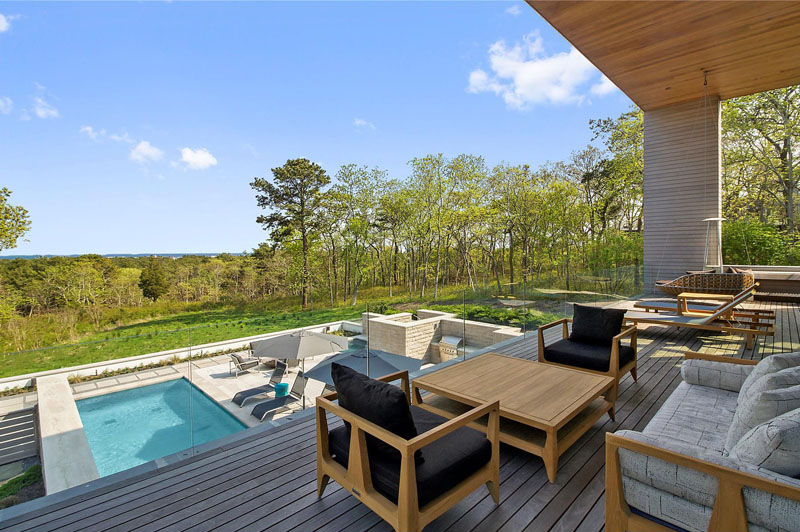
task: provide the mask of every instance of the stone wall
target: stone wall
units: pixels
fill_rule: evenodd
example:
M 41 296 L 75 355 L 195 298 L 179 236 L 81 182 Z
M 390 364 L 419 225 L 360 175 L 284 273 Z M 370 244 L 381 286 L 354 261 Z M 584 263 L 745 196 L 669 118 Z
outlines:
M 369 331 L 370 348 L 387 352 L 421 359 L 427 362 L 440 363 L 438 344 L 444 334 L 463 338 L 466 323 L 466 345 L 475 348 L 483 348 L 522 334 L 520 329 L 481 322 L 460 320 L 450 313 L 420 309 L 416 312 L 420 319 L 413 322 L 409 313 L 389 315 L 363 314 L 364 332 Z

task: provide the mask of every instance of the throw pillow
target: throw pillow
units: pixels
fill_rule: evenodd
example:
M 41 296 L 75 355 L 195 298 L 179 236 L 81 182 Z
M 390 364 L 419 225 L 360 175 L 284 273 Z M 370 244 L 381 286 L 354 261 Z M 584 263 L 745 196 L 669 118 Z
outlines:
M 571 334 L 569 338 L 575 341 L 605 345 L 611 345 L 613 337 L 620 333 L 626 310 L 622 309 L 608 309 L 592 306 L 575 304 Z
M 751 386 L 762 377 L 768 374 L 777 372 L 790 367 L 800 366 L 800 352 L 774 354 L 763 359 L 755 366 L 750 374 L 745 380 L 741 387 L 738 402 L 741 403 L 742 399 L 746 396 Z
M 348 367 L 333 363 L 331 367 L 331 373 L 338 396 L 339 405 L 349 411 L 405 439 L 411 439 L 418 435 L 406 396 L 402 389 L 390 384 L 370 378 Z M 369 452 L 377 452 L 394 459 L 399 455 L 398 451 L 389 445 L 367 434 Z M 417 462 L 422 458 L 418 450 Z M 349 433 L 351 424 L 346 423 Z
M 780 474 L 797 478 L 800 474 L 800 409 L 795 409 L 758 425 L 746 433 L 733 448 L 730 453 L 730 458 L 739 461 L 761 467 Z
M 748 431 L 758 425 L 775 417 L 800 407 L 800 366 L 765 375 L 750 387 L 747 397 L 742 398 L 735 411 L 733 420 L 729 428 L 724 449 L 724 454 L 728 454 Z

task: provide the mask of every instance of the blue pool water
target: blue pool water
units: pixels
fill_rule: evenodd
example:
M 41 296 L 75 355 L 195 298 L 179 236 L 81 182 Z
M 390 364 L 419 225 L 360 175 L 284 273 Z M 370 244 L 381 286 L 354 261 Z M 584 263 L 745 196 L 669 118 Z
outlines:
M 247 427 L 184 378 L 75 401 L 100 475 L 104 476 L 124 470 L 243 430 Z

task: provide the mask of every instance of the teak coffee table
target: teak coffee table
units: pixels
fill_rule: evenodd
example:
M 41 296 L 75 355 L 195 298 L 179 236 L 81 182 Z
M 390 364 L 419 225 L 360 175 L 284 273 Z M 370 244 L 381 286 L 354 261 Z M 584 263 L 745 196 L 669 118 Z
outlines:
M 414 404 L 445 417 L 454 418 L 472 407 L 488 401 L 500 400 L 500 441 L 539 456 L 543 459 L 549 481 L 555 483 L 559 456 L 576 441 L 606 413 L 614 420 L 614 404 L 610 400 L 613 383 L 613 378 L 579 370 L 555 366 L 495 353 L 488 353 L 417 378 L 412 381 L 412 396 Z M 421 391 L 431 392 L 423 400 Z M 479 423 L 486 420 L 478 420 L 475 428 L 480 428 Z

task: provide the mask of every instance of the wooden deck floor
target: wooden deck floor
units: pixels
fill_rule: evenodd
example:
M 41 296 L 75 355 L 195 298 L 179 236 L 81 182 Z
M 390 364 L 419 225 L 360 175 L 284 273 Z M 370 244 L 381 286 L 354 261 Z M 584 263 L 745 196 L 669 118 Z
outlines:
M 390 532 L 390 527 L 333 482 L 320 501 L 315 492 L 314 421 L 308 417 L 162 468 L 76 496 L 46 498 L 32 506 L 0 511 L 0 530 L 27 531 L 181 531 L 186 530 L 211 531 Z M 615 423 L 604 417 L 560 458 L 557 484 L 549 484 L 540 458 L 504 446 L 501 455 L 501 504 L 495 507 L 485 489 L 478 490 L 426 528 L 425 532 L 484 532 L 557 531 L 598 532 L 604 528 L 604 433 L 622 428 L 642 429 L 680 380 L 679 364 L 683 352 L 688 349 L 721 354 L 759 358 L 774 353 L 800 349 L 800 305 L 764 302 L 758 305 L 778 311 L 775 337 L 760 340 L 754 352 L 743 352 L 743 341 L 732 337 L 655 327 L 639 330 L 639 380 L 635 384 L 628 375 L 622 382 Z M 536 340 L 534 335 L 505 347 L 502 352 L 526 358 L 536 358 Z

